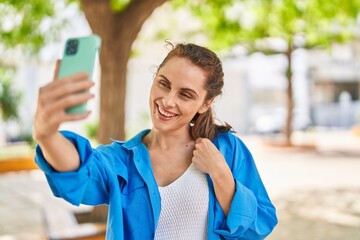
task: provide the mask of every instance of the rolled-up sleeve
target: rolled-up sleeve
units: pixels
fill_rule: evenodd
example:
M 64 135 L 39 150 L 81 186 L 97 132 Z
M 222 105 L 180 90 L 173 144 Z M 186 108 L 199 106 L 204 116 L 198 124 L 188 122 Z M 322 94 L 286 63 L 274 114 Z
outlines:
M 74 133 L 66 131 L 60 132 L 70 141 L 71 141 L 79 153 L 80 159 L 80 166 L 76 171 L 60 172 L 55 171 L 45 159 L 39 146 L 36 149 L 35 161 L 39 167 L 43 170 L 45 174 L 50 187 L 55 196 L 63 198 L 74 205 L 85 204 L 91 205 L 108 204 L 109 200 L 109 174 L 111 167 L 109 162 L 106 158 L 111 156 L 104 151 L 103 152 L 92 148 L 88 140 Z
M 229 138 L 225 140 L 228 144 L 219 144 L 225 146 L 231 146 L 231 148 L 220 148 L 233 172 L 236 189 L 227 218 L 224 215 L 219 206 L 216 207 L 215 222 L 215 231 L 225 239 L 247 239 L 252 240 L 263 239 L 270 234 L 277 223 L 276 211 L 274 206 L 271 202 L 256 167 L 255 163 L 251 154 L 244 144 L 237 137 L 228 135 Z

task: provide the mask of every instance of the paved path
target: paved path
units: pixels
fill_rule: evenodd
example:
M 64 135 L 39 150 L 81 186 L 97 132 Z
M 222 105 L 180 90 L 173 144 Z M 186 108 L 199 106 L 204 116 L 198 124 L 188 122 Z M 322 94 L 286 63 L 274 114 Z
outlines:
M 360 139 L 347 132 L 338 132 L 336 133 L 323 133 L 316 136 L 311 136 L 316 150 L 300 148 L 284 149 L 269 147 L 257 138 L 245 138 L 244 140 L 249 146 L 256 160 L 258 167 L 268 191 L 276 206 L 279 219 L 279 223 L 275 230 L 267 239 L 274 240 L 360 240 Z
M 40 202 L 49 195 L 49 190 L 44 181 L 43 175 L 38 171 L 31 171 L 27 172 L 23 172 L 0 174 L 0 240 L 41 240 L 45 239 L 45 228 L 43 222 L 42 210 Z

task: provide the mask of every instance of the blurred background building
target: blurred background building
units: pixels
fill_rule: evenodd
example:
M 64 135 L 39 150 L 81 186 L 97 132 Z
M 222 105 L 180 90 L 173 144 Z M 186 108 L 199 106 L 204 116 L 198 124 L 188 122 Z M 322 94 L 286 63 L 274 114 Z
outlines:
M 360 85 L 360 73 L 359 69 L 360 63 L 360 40 L 356 41 L 344 46 L 334 45 L 331 56 L 329 52 L 323 51 L 322 52 L 316 51 L 311 52 L 311 64 L 310 69 L 311 89 L 310 93 L 311 101 L 311 115 L 315 126 L 321 126 L 331 128 L 350 128 L 360 121 L 360 107 L 359 103 Z

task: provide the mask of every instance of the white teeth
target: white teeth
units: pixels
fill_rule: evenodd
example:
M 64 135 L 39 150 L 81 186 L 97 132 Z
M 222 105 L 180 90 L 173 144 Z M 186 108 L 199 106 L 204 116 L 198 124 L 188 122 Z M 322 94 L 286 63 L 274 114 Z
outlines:
M 173 117 L 177 114 L 171 114 L 167 112 L 164 111 L 166 110 L 164 110 L 159 106 L 158 108 L 160 113 L 165 116 L 168 117 Z

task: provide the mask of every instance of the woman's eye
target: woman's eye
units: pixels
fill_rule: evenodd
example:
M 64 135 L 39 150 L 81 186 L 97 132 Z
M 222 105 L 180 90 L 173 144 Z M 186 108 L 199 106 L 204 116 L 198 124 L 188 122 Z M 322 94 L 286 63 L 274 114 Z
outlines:
M 168 88 L 168 85 L 164 82 L 160 81 L 159 84 L 159 86 L 163 87 Z
M 180 93 L 181 96 L 187 99 L 191 99 L 191 95 L 190 95 L 186 93 Z

